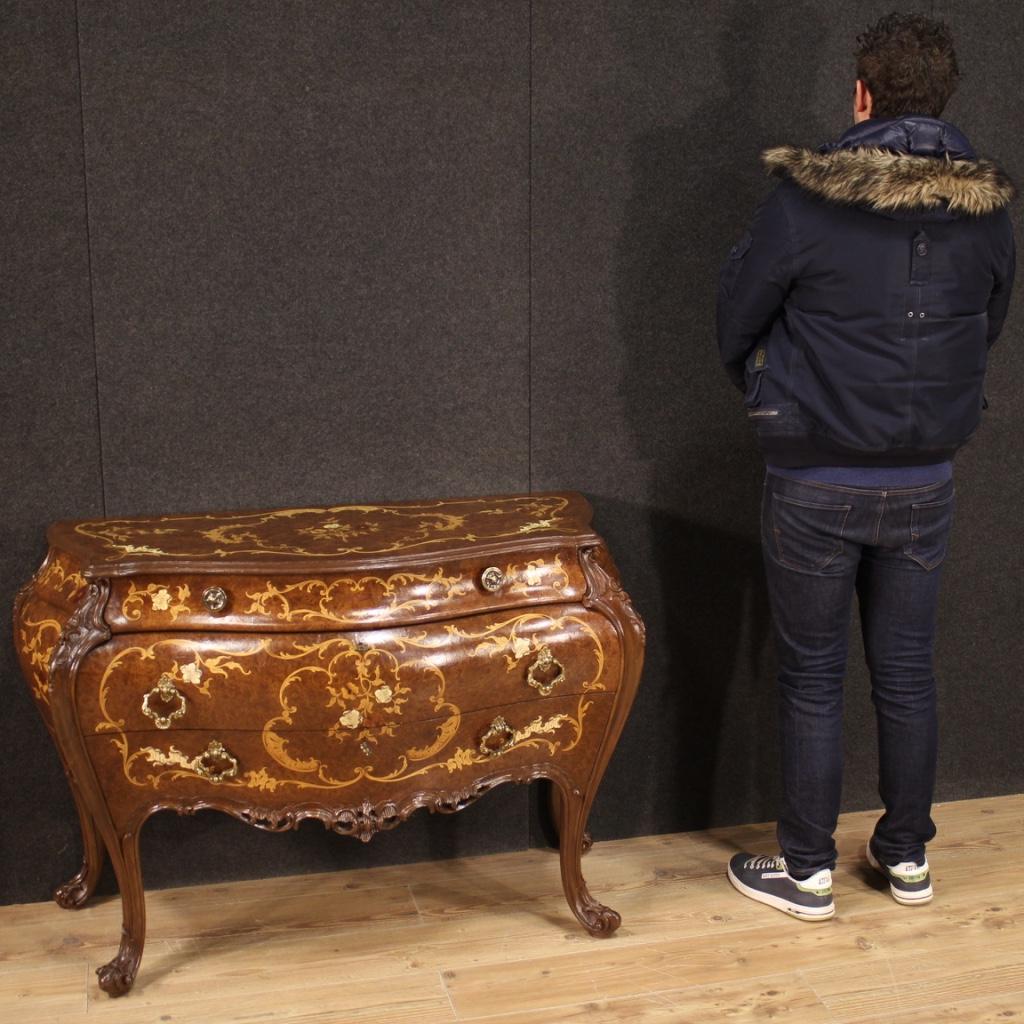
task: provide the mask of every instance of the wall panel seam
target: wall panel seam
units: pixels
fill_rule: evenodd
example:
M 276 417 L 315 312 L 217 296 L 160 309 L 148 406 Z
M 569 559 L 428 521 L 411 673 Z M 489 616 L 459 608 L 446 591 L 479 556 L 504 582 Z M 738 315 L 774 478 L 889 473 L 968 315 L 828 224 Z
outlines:
M 84 198 L 88 288 L 89 296 L 90 327 L 92 344 L 98 461 L 102 515 L 106 518 L 106 496 L 100 384 L 99 379 L 99 362 L 96 333 L 96 328 L 90 209 L 88 179 L 88 166 L 85 129 L 84 102 L 84 90 L 81 51 L 81 35 L 79 11 L 79 0 L 74 0 L 77 75 L 78 81 L 83 194 Z
M 528 427 L 528 492 L 533 492 L 533 353 L 532 327 L 533 323 L 533 299 L 532 294 L 533 272 L 533 170 L 532 147 L 533 117 L 533 0 L 528 0 L 528 146 L 527 174 L 528 186 L 528 286 L 527 317 L 527 405 Z

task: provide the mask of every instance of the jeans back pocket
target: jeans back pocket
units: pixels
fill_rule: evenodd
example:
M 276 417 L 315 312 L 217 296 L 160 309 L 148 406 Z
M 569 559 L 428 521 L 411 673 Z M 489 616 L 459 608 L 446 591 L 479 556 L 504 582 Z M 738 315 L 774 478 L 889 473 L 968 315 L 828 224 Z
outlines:
M 910 509 L 910 542 L 904 546 L 903 552 L 926 570 L 930 570 L 938 566 L 946 556 L 954 506 L 955 490 L 948 497 L 934 501 L 928 501 L 913 503 Z
M 843 535 L 852 506 L 848 504 L 824 504 L 799 499 L 772 492 L 771 525 L 776 558 L 782 565 L 807 572 L 818 572 L 827 567 L 843 550 Z

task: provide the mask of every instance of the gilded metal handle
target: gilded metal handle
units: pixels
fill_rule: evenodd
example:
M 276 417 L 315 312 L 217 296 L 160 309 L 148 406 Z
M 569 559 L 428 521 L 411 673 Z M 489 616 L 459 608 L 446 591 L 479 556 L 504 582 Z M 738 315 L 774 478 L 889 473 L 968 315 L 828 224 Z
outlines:
M 540 694 L 546 696 L 550 694 L 555 686 L 564 680 L 565 676 L 564 666 L 555 658 L 547 645 L 543 645 L 539 650 L 536 658 L 529 668 L 527 676 L 528 684 L 538 690 Z M 554 667 L 557 673 L 546 682 L 537 677 L 537 671 L 546 672 Z
M 504 572 L 497 566 L 489 566 L 482 571 L 480 578 L 481 585 L 488 591 L 493 592 L 500 590 L 506 584 L 506 577 Z
M 479 749 L 482 754 L 493 757 L 502 754 L 512 747 L 515 741 L 515 731 L 502 716 L 497 716 L 482 737 L 479 744 Z M 490 745 L 492 740 L 499 740 L 495 747 Z
M 187 708 L 187 702 L 185 696 L 174 686 L 173 678 L 165 672 L 159 679 L 156 686 L 145 695 L 142 700 L 142 713 L 154 720 L 157 728 L 168 729 L 173 721 L 184 716 Z M 151 707 L 151 700 L 158 700 L 166 705 L 177 701 L 179 706 L 168 712 L 162 713 Z
M 208 587 L 203 593 L 202 598 L 203 603 L 210 612 L 217 613 L 221 612 L 227 607 L 228 601 L 228 594 L 221 586 Z
M 219 783 L 236 776 L 238 771 L 238 760 L 228 752 L 220 741 L 214 740 L 209 743 L 206 751 L 196 757 L 191 764 L 193 769 L 198 775 L 215 783 Z M 227 762 L 227 766 L 219 769 L 206 763 L 207 759 L 214 761 Z

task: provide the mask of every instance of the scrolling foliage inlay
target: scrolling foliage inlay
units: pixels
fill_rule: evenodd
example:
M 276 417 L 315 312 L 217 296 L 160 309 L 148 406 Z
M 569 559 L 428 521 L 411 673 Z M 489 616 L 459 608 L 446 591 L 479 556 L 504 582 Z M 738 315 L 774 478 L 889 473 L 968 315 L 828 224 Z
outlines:
M 473 582 L 462 575 L 448 576 L 440 566 L 431 575 L 408 572 L 395 573 L 385 578 L 379 576 L 343 577 L 330 580 L 309 579 L 281 586 L 268 579 L 262 590 L 247 591 L 245 595 L 250 601 L 246 614 L 272 615 L 282 621 L 297 623 L 323 620 L 344 623 L 348 618 L 333 610 L 339 592 L 362 593 L 372 588 L 378 592 L 379 603 L 375 607 L 385 607 L 392 611 L 421 609 L 428 610 L 472 590 Z M 400 599 L 411 592 L 414 596 Z
M 29 586 L 23 588 L 16 603 L 15 628 L 15 642 L 34 698 L 41 704 L 49 705 L 49 666 L 52 655 L 60 640 L 64 625 L 88 586 L 88 581 L 74 568 L 66 555 L 51 550 Z
M 23 664 L 27 667 L 32 696 L 43 704 L 49 704 L 49 684 L 48 669 L 50 660 L 60 638 L 64 623 L 41 612 L 40 617 L 32 617 L 37 603 L 30 599 L 23 608 L 21 617 L 17 625 L 16 638 Z
M 175 637 L 120 650 L 108 662 L 97 685 L 101 718 L 93 730 L 109 734 L 121 758 L 125 778 L 135 786 L 160 788 L 162 781 L 196 777 L 188 756 L 173 745 L 167 750 L 146 746 L 133 750 L 125 720 L 111 714 L 110 698 L 132 663 L 151 662 L 185 688 L 191 702 L 200 697 L 217 702 L 219 688 L 253 674 L 260 657 L 281 665 L 276 701 L 279 707 L 261 726 L 262 747 L 270 759 L 259 766 L 242 765 L 237 778 L 221 784 L 220 789 L 243 788 L 272 792 L 282 787 L 325 790 L 346 788 L 362 780 L 392 784 L 441 769 L 450 774 L 468 766 L 492 760 L 474 746 L 453 745 L 463 718 L 458 695 L 451 693 L 446 673 L 454 642 L 475 641 L 474 654 L 503 660 L 506 673 L 526 677 L 527 665 L 544 644 L 563 634 L 586 640 L 573 664 L 587 667 L 575 712 L 540 715 L 517 729 L 509 747 L 546 747 L 549 754 L 571 750 L 581 740 L 590 691 L 604 690 L 605 653 L 599 635 L 585 618 L 572 614 L 519 613 L 476 630 L 448 622 L 441 629 L 391 633 L 378 645 L 358 643 L 350 637 L 264 638 L 218 646 L 218 641 Z M 411 703 L 419 742 L 400 749 L 386 741 L 395 737 Z M 222 728 L 230 728 L 231 708 L 217 708 Z M 387 765 L 369 764 L 371 755 L 379 746 Z
M 269 555 L 320 558 L 354 555 L 385 555 L 461 543 L 484 542 L 572 528 L 575 524 L 565 514 L 570 499 L 560 495 L 470 499 L 417 504 L 335 506 L 324 508 L 300 508 L 233 514 L 165 516 L 141 520 L 113 519 L 76 522 L 74 533 L 100 543 L 109 556 L 120 559 L 135 556 L 165 556 L 178 559 Z

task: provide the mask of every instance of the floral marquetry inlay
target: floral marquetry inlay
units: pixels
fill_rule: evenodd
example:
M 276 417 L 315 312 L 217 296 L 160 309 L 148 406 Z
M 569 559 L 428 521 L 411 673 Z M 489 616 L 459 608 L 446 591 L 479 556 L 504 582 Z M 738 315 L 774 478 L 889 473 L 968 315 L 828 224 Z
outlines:
M 51 552 L 36 577 L 36 583 L 42 592 L 49 592 L 62 598 L 70 604 L 74 603 L 83 593 L 87 584 L 85 577 L 78 571 L 71 568 L 70 559 L 64 554 Z
M 450 623 L 413 631 L 384 632 L 378 644 L 358 642 L 345 635 L 238 639 L 228 644 L 171 636 L 145 646 L 124 646 L 111 657 L 98 681 L 96 733 L 109 734 L 121 757 L 125 775 L 134 785 L 160 787 L 162 780 L 189 772 L 188 763 L 132 747 L 134 700 L 126 701 L 116 681 L 123 674 L 144 671 L 152 678 L 164 671 L 172 682 L 189 686 L 190 715 L 195 700 L 208 700 L 209 714 L 224 705 L 219 717 L 227 726 L 257 728 L 268 763 L 257 768 L 247 765 L 227 786 L 342 788 L 364 779 L 394 783 L 442 766 L 447 773 L 481 754 L 452 745 L 465 715 L 464 697 L 453 691 L 446 668 L 471 656 L 481 667 L 473 671 L 509 677 L 514 699 L 527 700 L 533 695 L 525 680 L 541 649 L 575 638 L 577 677 L 570 693 L 579 693 L 577 711 L 519 725 L 514 744 L 547 742 L 564 727 L 570 731 L 558 744 L 579 742 L 590 692 L 606 689 L 604 647 L 599 633 L 585 615 L 524 612 L 475 627 Z M 234 694 L 245 694 L 247 718 L 239 719 Z M 186 714 L 176 727 L 195 726 Z M 262 695 L 264 711 L 252 702 Z M 317 737 L 326 737 L 334 746 L 326 746 Z
M 535 588 L 546 587 L 557 593 L 570 585 L 570 577 L 563 564 L 561 557 L 556 554 L 553 559 L 537 558 L 522 564 L 511 564 L 506 567 L 504 575 L 513 582 L 509 588 L 509 593 L 527 594 Z
M 139 621 L 147 610 L 159 613 L 166 613 L 171 622 L 175 621 L 179 615 L 190 611 L 188 600 L 191 594 L 189 585 L 168 586 L 152 583 L 143 588 L 138 587 L 134 581 L 129 581 L 129 590 L 121 602 L 122 613 L 127 620 Z
M 294 623 L 303 623 L 321 620 L 345 624 L 349 616 L 336 610 L 344 606 L 338 599 L 349 594 L 366 594 L 373 599 L 371 606 L 396 611 L 429 610 L 473 591 L 473 581 L 461 575 L 448 576 L 440 566 L 430 574 L 406 572 L 394 573 L 385 578 L 378 576 L 342 577 L 330 580 L 310 579 L 279 586 L 269 579 L 261 589 L 248 591 L 244 594 L 249 601 L 246 613 L 268 615 L 279 620 Z
M 299 559 L 337 558 L 341 556 L 382 556 L 460 547 L 534 535 L 574 535 L 588 529 L 589 508 L 582 499 L 560 494 L 534 495 L 452 500 L 437 502 L 282 509 L 248 513 L 169 516 L 141 519 L 108 519 L 59 524 L 53 535 L 58 542 L 67 536 L 71 547 L 111 563 L 162 558 L 223 561 L 249 561 L 255 556 L 293 557 Z
M 23 664 L 28 667 L 28 676 L 33 696 L 42 703 L 49 703 L 49 689 L 48 666 L 54 650 L 60 638 L 63 627 L 62 621 L 42 613 L 37 618 L 33 609 L 29 608 L 16 628 L 16 638 Z

